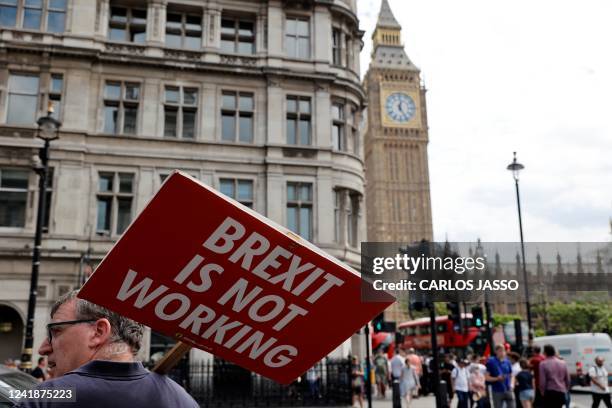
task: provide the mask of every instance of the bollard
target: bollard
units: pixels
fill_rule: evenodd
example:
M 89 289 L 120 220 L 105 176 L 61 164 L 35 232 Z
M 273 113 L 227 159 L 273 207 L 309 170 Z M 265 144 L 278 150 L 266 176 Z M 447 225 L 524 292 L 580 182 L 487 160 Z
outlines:
M 393 408 L 401 408 L 401 404 L 400 383 L 400 379 L 398 378 L 393 378 L 392 383 L 392 404 Z
M 441 380 L 438 385 L 437 393 L 436 394 L 437 404 L 436 406 L 440 408 L 449 408 L 448 393 L 447 385 L 445 381 Z

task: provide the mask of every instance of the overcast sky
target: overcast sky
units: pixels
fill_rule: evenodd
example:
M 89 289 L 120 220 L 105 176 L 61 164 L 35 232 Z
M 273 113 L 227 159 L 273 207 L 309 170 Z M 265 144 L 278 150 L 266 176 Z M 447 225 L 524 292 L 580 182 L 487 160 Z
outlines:
M 608 0 L 515 0 L 511 1 L 469 0 L 388 0 L 402 28 L 402 39 L 408 56 L 420 69 L 428 90 L 429 158 L 435 240 L 474 241 L 478 236 L 484 241 L 517 241 L 519 237 L 514 183 L 510 172 L 505 169 L 512 160 L 512 151 L 518 151 L 518 160 L 527 167 L 521 174 L 520 185 L 525 241 L 611 241 L 609 219 L 612 215 L 612 23 L 612 3 Z M 371 37 L 380 6 L 380 0 L 358 0 L 361 29 L 366 30 L 365 46 L 362 52 L 362 74 L 366 73 L 371 51 Z

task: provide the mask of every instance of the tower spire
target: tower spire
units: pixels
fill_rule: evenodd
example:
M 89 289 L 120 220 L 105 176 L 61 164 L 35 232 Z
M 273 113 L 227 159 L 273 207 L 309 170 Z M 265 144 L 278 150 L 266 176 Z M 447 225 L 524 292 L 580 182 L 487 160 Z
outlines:
M 382 0 L 381 7 L 379 12 L 378 19 L 376 27 L 379 28 L 401 29 L 401 25 L 397 21 L 393 13 L 387 0 Z

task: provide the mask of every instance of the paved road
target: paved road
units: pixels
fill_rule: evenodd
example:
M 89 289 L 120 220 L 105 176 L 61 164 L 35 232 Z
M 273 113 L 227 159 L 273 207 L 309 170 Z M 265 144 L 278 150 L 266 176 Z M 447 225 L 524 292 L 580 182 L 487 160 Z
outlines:
M 592 400 L 590 394 L 574 394 L 572 396 L 571 408 L 590 408 Z M 410 408 L 435 408 L 435 401 L 432 395 L 427 397 L 424 397 L 414 400 Z M 390 395 L 385 400 L 373 397 L 373 408 L 391 408 L 392 405 Z M 456 405 L 456 398 L 451 406 L 454 408 Z M 364 408 L 367 408 L 367 402 L 364 400 Z M 603 403 L 601 405 L 603 408 Z

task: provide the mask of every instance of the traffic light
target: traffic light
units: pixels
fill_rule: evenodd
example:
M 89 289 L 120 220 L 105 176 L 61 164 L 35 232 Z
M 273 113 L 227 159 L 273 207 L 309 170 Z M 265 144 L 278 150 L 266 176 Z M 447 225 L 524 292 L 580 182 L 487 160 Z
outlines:
M 484 319 L 483 308 L 480 306 L 475 306 L 471 308 L 472 319 L 474 326 L 478 327 L 482 327 L 484 323 Z
M 460 332 L 462 330 L 462 326 L 460 308 L 460 304 L 457 302 L 448 302 L 446 305 L 448 312 L 449 312 L 448 317 L 453 323 L 453 328 L 456 332 Z
M 375 317 L 372 322 L 373 329 L 375 333 L 381 332 L 383 328 L 384 323 L 384 313 L 381 313 Z
M 381 313 L 372 320 L 372 324 L 374 333 L 384 332 L 387 333 L 394 333 L 396 330 L 396 323 L 387 321 L 384 320 L 384 313 Z

